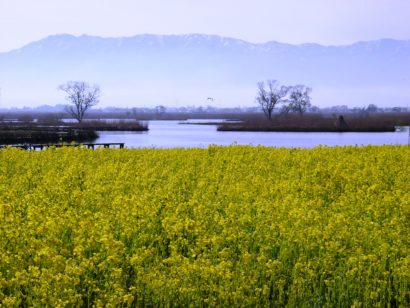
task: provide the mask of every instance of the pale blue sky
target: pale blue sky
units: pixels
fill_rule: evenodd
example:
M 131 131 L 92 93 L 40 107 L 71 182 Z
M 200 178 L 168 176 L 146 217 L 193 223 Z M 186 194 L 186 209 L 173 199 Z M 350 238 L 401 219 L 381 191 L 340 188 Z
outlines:
M 54 34 L 67 33 L 75 35 L 84 34 L 102 36 L 131 36 L 144 33 L 163 34 L 174 34 L 197 33 L 214 34 L 238 38 L 257 43 L 273 40 L 289 43 L 298 43 L 315 42 L 328 45 L 347 44 L 362 40 L 370 40 L 384 38 L 410 39 L 410 0 L 235 0 L 0 0 L 0 51 L 6 51 L 20 47 L 30 42 Z

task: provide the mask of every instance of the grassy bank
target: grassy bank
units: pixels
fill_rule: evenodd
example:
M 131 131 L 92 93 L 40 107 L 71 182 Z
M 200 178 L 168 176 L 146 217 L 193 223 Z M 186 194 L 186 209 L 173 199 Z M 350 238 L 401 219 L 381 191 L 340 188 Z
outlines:
M 372 114 L 366 115 L 350 114 L 341 116 L 337 115 L 305 114 L 303 115 L 288 114 L 288 115 L 274 115 L 271 122 L 262 116 L 256 116 L 247 118 L 242 122 L 237 123 L 233 122 L 226 122 L 218 125 L 218 131 L 256 131 L 289 132 L 394 132 L 396 126 L 406 126 L 410 125 L 410 114 Z
M 13 144 L 36 143 L 47 143 L 74 142 L 72 141 L 78 142 L 91 141 L 95 140 L 98 136 L 95 131 L 91 130 L 49 127 L 19 126 L 21 127 L 14 126 L 16 127 L 0 127 L 0 144 Z
M 90 142 L 99 137 L 96 131 L 147 131 L 148 127 L 145 123 L 120 121 L 116 122 L 98 121 L 88 121 L 83 123 L 56 123 L 45 125 L 42 123 L 27 122 L 27 123 L 16 122 L 6 123 L 0 123 L 0 144 L 44 143 L 48 143 L 46 144 L 65 142 Z
M 33 152 L 11 149 L 0 150 L 0 302 L 5 306 L 167 306 L 184 307 L 188 306 L 305 307 L 410 307 L 410 251 L 409 196 L 410 147 L 404 146 L 315 148 L 311 149 L 279 149 L 260 147 L 212 147 L 205 149 L 154 149 L 124 150 L 65 148 Z

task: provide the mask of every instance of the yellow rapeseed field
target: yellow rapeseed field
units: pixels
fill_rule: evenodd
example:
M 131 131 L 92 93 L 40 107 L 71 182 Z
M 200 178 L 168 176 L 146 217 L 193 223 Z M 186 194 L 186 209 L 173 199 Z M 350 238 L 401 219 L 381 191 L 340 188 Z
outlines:
M 207 149 L 109 149 L 61 148 L 35 152 L 13 149 L 0 150 L 0 307 L 35 306 L 153 306 L 184 306 L 361 307 L 410 307 L 410 146 L 322 147 L 311 149 L 278 149 L 262 147 L 233 146 L 227 147 L 211 146 Z

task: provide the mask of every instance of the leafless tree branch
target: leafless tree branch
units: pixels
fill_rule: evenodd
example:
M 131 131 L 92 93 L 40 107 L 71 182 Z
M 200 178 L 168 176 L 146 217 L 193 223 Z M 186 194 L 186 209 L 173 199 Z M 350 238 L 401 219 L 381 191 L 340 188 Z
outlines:
M 59 86 L 58 88 L 66 93 L 66 98 L 71 105 L 67 106 L 67 112 L 72 116 L 80 123 L 81 123 L 84 117 L 86 111 L 90 108 L 98 104 L 101 91 L 100 90 L 99 86 L 95 85 L 91 86 L 87 83 L 82 81 L 70 81 L 66 83 Z
M 267 80 L 267 89 L 265 89 L 265 83 L 260 81 L 257 85 L 258 89 L 256 100 L 260 106 L 266 116 L 271 122 L 272 118 L 272 113 L 274 109 L 279 103 L 283 102 L 288 92 L 288 87 L 284 86 L 280 86 L 276 80 Z

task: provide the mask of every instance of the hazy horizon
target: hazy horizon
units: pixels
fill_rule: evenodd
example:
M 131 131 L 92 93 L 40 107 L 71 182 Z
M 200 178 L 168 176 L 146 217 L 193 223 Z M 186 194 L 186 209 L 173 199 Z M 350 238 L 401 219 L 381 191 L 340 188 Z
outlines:
M 162 62 L 162 67 L 139 67 L 154 63 L 141 59 L 128 58 L 136 70 L 146 72 L 146 76 L 130 80 L 127 65 L 122 64 L 121 68 L 102 71 L 100 65 L 92 65 L 90 57 L 83 63 L 79 59 L 70 69 L 64 70 L 59 63 L 53 63 L 55 72 L 49 66 L 48 77 L 43 69 L 48 66 L 46 54 L 41 60 L 33 54 L 29 55 L 25 63 L 10 63 L 8 53 L 54 35 L 62 34 L 108 38 L 129 38 L 143 34 L 162 35 L 176 35 L 198 33 L 242 40 L 254 44 L 277 42 L 294 45 L 305 44 L 319 44 L 323 46 L 348 46 L 355 43 L 389 39 L 410 41 L 410 0 L 383 0 L 341 1 L 313 0 L 306 2 L 299 0 L 280 1 L 264 0 L 249 1 L 245 0 L 211 0 L 203 1 L 181 0 L 170 1 L 162 0 L 86 0 L 37 0 L 0 0 L 0 55 L 7 60 L 0 61 L 0 108 L 6 105 L 17 107 L 64 103 L 63 95 L 57 92 L 56 87 L 67 80 L 84 80 L 102 85 L 103 94 L 100 105 L 149 106 L 158 104 L 178 106 L 193 105 L 204 105 L 206 96 L 215 96 L 215 104 L 223 106 L 253 106 L 257 81 L 274 78 L 285 84 L 306 84 L 313 87 L 312 103 L 321 107 L 344 104 L 361 107 L 373 103 L 380 105 L 408 105 L 410 98 L 410 79 L 400 71 L 398 79 L 394 74 L 394 69 L 381 65 L 380 70 L 372 71 L 373 62 L 363 66 L 355 59 L 358 72 L 349 71 L 353 80 L 357 72 L 361 77 L 357 84 L 351 83 L 347 85 L 337 84 L 337 70 L 344 70 L 343 66 L 334 65 L 335 71 L 326 71 L 326 67 L 310 67 L 305 60 L 310 54 L 293 56 L 305 69 L 292 68 L 287 73 L 284 66 L 293 64 L 276 61 L 281 68 L 277 69 L 270 64 L 270 71 L 263 68 L 263 63 L 255 63 L 255 70 L 248 65 L 247 70 L 240 71 L 242 58 L 223 71 L 223 62 L 209 60 L 199 71 L 188 67 L 180 72 L 176 67 L 166 73 L 167 67 L 175 65 L 159 58 L 153 60 Z M 104 65 L 113 66 L 121 60 L 103 58 Z M 397 60 L 377 55 L 373 55 L 388 64 Z M 160 83 L 162 100 L 155 91 L 155 82 Z M 200 58 L 192 57 L 192 65 L 197 65 Z M 374 74 L 379 81 L 372 83 L 365 78 L 374 79 Z M 402 58 L 402 66 L 407 67 L 407 58 Z M 223 58 L 222 54 L 208 57 Z M 174 81 L 175 72 L 181 75 Z M 58 58 L 63 62 L 68 62 L 66 58 Z M 26 65 L 24 70 L 15 68 Z M 237 74 L 249 74 L 242 78 Z M 109 72 L 112 76 L 100 75 Z M 170 57 L 171 61 L 180 59 Z M 388 84 L 381 82 L 388 79 Z
M 408 71 L 410 63 L 410 41 L 383 40 L 338 47 L 328 47 L 320 45 L 292 45 L 273 42 L 265 44 L 251 44 L 241 40 L 221 37 L 195 34 L 182 36 L 166 36 L 144 35 L 127 38 L 113 38 L 107 39 L 88 36 L 75 37 L 68 35 L 51 36 L 28 45 L 22 49 L 0 54 L 0 86 L 1 90 L 0 107 L 15 107 L 64 104 L 64 94 L 57 90 L 57 86 L 69 80 L 82 80 L 100 85 L 102 89 L 101 106 L 148 107 L 163 105 L 179 107 L 190 105 L 206 105 L 206 97 L 214 97 L 213 105 L 222 107 L 253 106 L 256 93 L 256 83 L 268 79 L 276 79 L 281 83 L 287 85 L 304 84 L 313 88 L 312 104 L 321 107 L 337 105 L 347 105 L 351 107 L 363 107 L 373 103 L 381 107 L 396 106 L 407 107 L 410 100 Z
M 142 36 L 170 37 L 175 36 L 189 36 L 200 35 L 214 37 L 218 37 L 237 40 L 243 41 L 250 44 L 258 45 L 262 45 L 273 42 L 282 44 L 298 46 L 309 45 L 319 45 L 325 47 L 341 47 L 354 45 L 360 43 L 364 43 L 387 40 L 400 41 L 410 41 L 410 39 L 401 39 L 389 37 L 382 37 L 375 39 L 361 40 L 357 40 L 349 42 L 341 43 L 331 43 L 327 44 L 314 41 L 309 41 L 297 43 L 293 43 L 289 42 L 276 40 L 274 39 L 258 42 L 248 40 L 238 37 L 220 35 L 212 33 L 205 33 L 188 32 L 184 33 L 175 34 L 153 33 L 142 33 L 131 35 L 119 36 L 115 36 L 95 35 L 89 34 L 53 33 L 35 40 L 27 42 L 20 46 L 11 49 L 6 51 L 0 51 L 0 53 L 7 53 L 17 51 L 26 47 L 34 43 L 40 42 L 44 40 L 52 37 L 67 36 L 77 38 L 86 37 L 106 39 L 129 39 Z

